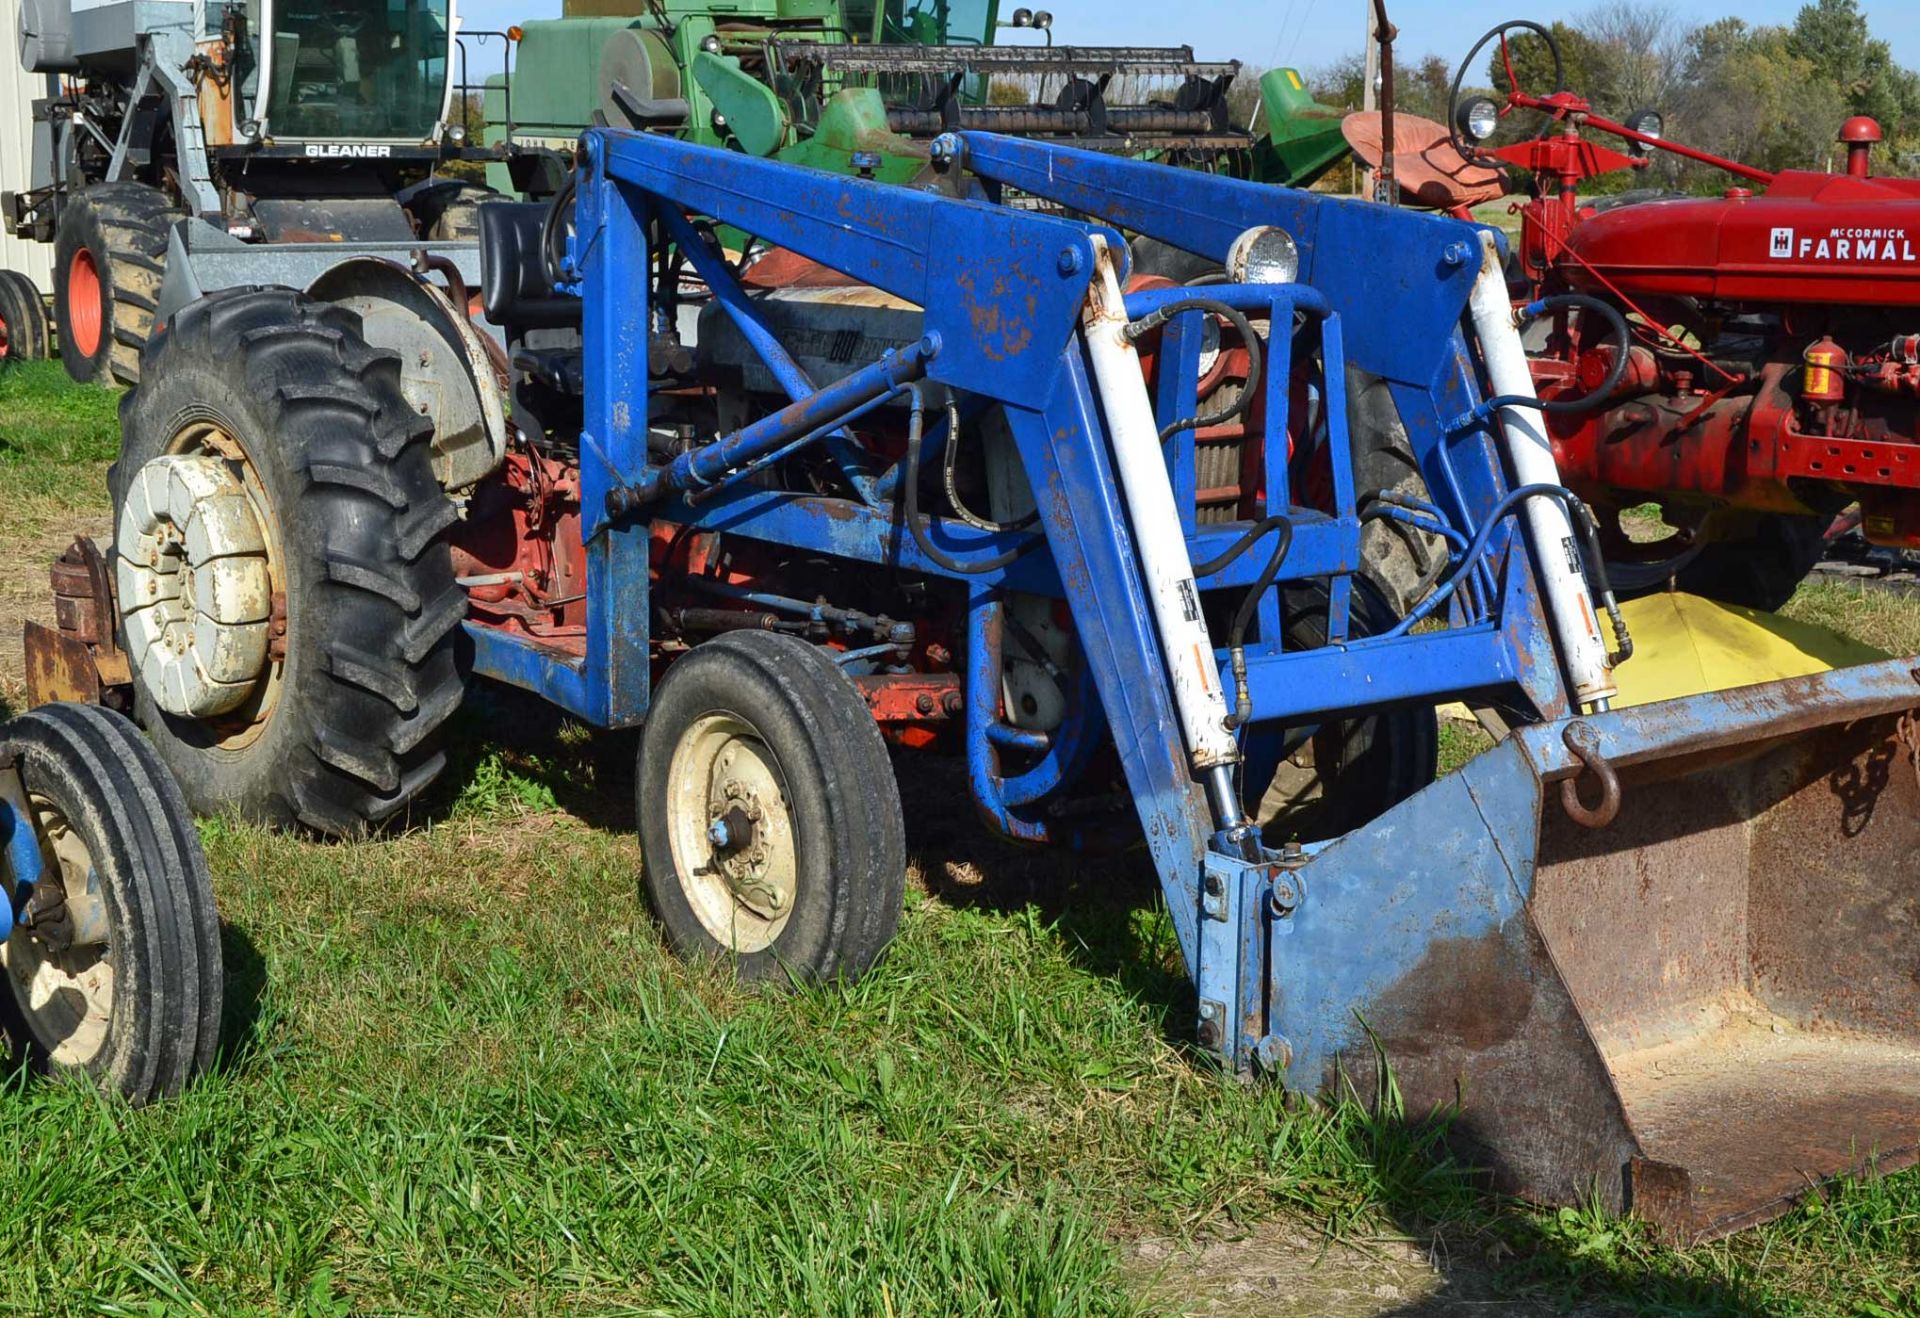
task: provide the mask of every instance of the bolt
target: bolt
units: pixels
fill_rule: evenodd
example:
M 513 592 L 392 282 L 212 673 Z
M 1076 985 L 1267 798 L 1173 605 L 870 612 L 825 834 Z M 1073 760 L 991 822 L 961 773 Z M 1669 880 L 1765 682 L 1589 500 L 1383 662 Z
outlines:
M 948 165 L 956 162 L 961 158 L 962 144 L 958 137 L 949 133 L 942 133 L 929 144 L 928 152 L 930 161 L 936 165 Z
M 1060 276 L 1070 277 L 1079 273 L 1083 269 L 1084 260 L 1081 250 L 1077 247 L 1070 246 L 1062 249 L 1058 257 L 1057 266 Z
M 964 697 L 957 691 L 949 691 L 943 696 L 942 701 L 943 708 L 949 717 L 958 717 L 964 711 Z
M 1277 1035 L 1266 1035 L 1254 1047 L 1254 1058 L 1268 1073 L 1279 1074 L 1287 1068 L 1291 1060 L 1291 1048 L 1287 1040 Z
M 928 646 L 926 652 L 928 662 L 936 666 L 946 666 L 952 659 L 951 651 L 944 646 L 937 643 Z M 1920 668 L 1915 671 L 1916 680 L 1920 680 Z
M 923 692 L 916 697 L 915 706 L 917 712 L 922 715 L 931 715 L 935 709 L 935 701 L 931 695 Z
M 1456 241 L 1447 245 L 1442 254 L 1442 262 L 1449 267 L 1459 267 L 1466 264 L 1469 258 L 1470 250 L 1467 244 L 1463 241 Z
M 1210 1020 L 1204 1020 L 1200 1023 L 1197 1033 L 1198 1042 L 1204 1047 L 1211 1050 L 1219 1046 L 1221 1032 L 1217 1022 Z
M 708 836 L 711 843 L 716 849 L 723 849 L 730 845 L 732 839 L 730 830 L 724 819 L 715 817 L 708 827 Z
M 1224 883 L 1218 874 L 1208 873 L 1203 880 L 1207 896 L 1218 898 L 1224 894 Z

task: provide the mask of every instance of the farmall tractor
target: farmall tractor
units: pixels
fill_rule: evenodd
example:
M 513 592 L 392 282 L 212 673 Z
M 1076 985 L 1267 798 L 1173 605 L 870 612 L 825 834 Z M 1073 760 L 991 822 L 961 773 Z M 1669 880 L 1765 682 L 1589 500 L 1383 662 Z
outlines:
M 1413 200 L 1464 215 L 1468 206 L 1518 192 L 1521 229 L 1507 272 L 1528 324 L 1527 344 L 1560 472 L 1600 516 L 1613 585 L 1625 594 L 1672 582 L 1692 593 L 1768 610 L 1780 606 L 1819 559 L 1834 516 L 1857 502 L 1866 538 L 1881 546 L 1920 546 L 1920 180 L 1874 177 L 1870 153 L 1881 132 L 1872 119 L 1852 118 L 1840 129 L 1846 172 L 1766 171 L 1664 139 L 1656 111 L 1611 122 L 1563 83 L 1561 55 L 1548 28 L 1520 20 L 1491 29 L 1459 65 L 1447 125 L 1403 125 L 1403 134 L 1429 130 L 1398 158 L 1401 183 Z M 1733 182 L 1716 198 L 1645 191 L 1583 199 L 1580 185 L 1607 173 L 1644 168 L 1658 151 L 1724 170 Z M 1509 34 L 1544 43 L 1555 72 L 1550 91 L 1525 90 L 1513 74 Z M 1493 49 L 1507 89 L 1500 101 L 1460 91 L 1482 53 Z M 1621 515 L 1654 504 L 1668 529 L 1648 532 Z M 1531 135 L 1490 146 L 1503 121 L 1524 123 Z M 1364 124 L 1349 135 L 1367 155 Z M 1625 149 L 1590 140 L 1599 133 Z

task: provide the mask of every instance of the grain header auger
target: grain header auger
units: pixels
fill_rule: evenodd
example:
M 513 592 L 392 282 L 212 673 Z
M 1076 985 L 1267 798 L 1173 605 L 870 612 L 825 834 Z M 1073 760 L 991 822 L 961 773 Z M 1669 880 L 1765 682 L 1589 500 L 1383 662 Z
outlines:
M 424 465 L 425 434 L 346 315 L 285 292 L 222 293 L 184 309 L 152 346 L 115 475 L 120 626 L 151 737 L 198 804 L 334 831 L 397 815 L 437 765 L 433 734 L 459 701 L 460 661 L 604 728 L 642 726 L 637 805 L 649 906 L 677 950 L 731 958 L 745 977 L 850 977 L 873 966 L 897 924 L 906 868 L 901 802 L 884 745 L 963 747 L 974 808 L 994 829 L 1034 843 L 1144 838 L 1196 990 L 1199 1049 L 1307 1092 L 1371 1081 L 1378 1047 L 1413 1113 L 1461 1104 L 1451 1129 L 1515 1192 L 1630 1209 L 1691 1240 L 1770 1215 L 1823 1175 L 1911 1160 L 1920 1137 L 1920 809 L 1910 659 L 1626 710 L 1608 709 L 1622 633 L 1601 623 L 1592 523 L 1554 471 L 1491 233 L 1456 221 L 980 132 L 940 137 L 932 153 L 955 196 L 845 177 L 647 134 L 596 128 L 581 139 L 574 204 L 485 208 L 482 301 L 513 349 L 515 444 L 455 516 Z M 1211 317 L 1241 335 L 1254 437 L 1228 521 L 1201 519 L 1195 439 L 1224 421 L 1201 394 Z M 1385 380 L 1430 498 L 1360 488 L 1347 367 Z M 1434 588 L 1397 618 L 1362 572 L 1361 530 L 1385 517 L 1434 543 Z M 1434 703 L 1464 698 L 1509 729 L 1493 750 L 1434 782 Z M 1225 283 L 1129 290 L 1126 231 L 1221 266 Z M 226 567 L 285 606 L 215 616 Z M 874 308 L 862 333 L 809 334 L 807 306 Z M 721 225 L 756 236 L 759 260 L 739 262 L 714 237 Z M 1010 190 L 1091 220 L 996 204 Z

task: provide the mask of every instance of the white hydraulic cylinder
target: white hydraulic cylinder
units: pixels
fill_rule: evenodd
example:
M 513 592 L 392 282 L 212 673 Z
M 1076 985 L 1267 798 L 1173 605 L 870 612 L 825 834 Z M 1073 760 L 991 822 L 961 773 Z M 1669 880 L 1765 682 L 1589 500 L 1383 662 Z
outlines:
M 1148 595 L 1171 678 L 1174 699 L 1193 768 L 1200 773 L 1238 762 L 1238 747 L 1225 722 L 1229 712 L 1172 489 L 1156 421 L 1138 353 L 1125 333 L 1128 322 L 1113 259 L 1100 236 L 1093 236 L 1098 256 L 1082 319 L 1085 338 Z M 1228 808 L 1216 801 L 1217 813 Z
M 1579 707 L 1609 701 L 1616 693 L 1608 650 L 1581 565 L 1574 532 L 1563 504 L 1547 496 L 1525 499 L 1521 511 L 1548 620 Z M 1494 237 L 1481 231 L 1479 269 L 1470 299 L 1470 315 L 1482 352 L 1492 396 L 1537 396 L 1509 296 Z M 1497 433 L 1515 485 L 1562 484 L 1542 415 L 1537 408 L 1516 406 L 1499 408 Z

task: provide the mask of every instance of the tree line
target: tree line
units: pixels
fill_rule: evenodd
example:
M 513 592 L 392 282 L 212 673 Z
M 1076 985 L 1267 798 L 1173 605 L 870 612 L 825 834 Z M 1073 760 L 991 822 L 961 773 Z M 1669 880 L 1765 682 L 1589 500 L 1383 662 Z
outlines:
M 1878 172 L 1920 173 L 1920 75 L 1897 64 L 1887 42 L 1874 36 L 1856 0 L 1820 0 L 1803 6 L 1790 26 L 1755 25 L 1735 16 L 1691 24 L 1659 0 L 1606 0 L 1573 19 L 1547 23 L 1561 54 L 1566 89 L 1586 97 L 1598 113 L 1617 121 L 1642 108 L 1661 111 L 1669 139 L 1770 170 L 1832 168 L 1843 155 L 1834 138 L 1847 117 L 1866 113 L 1879 121 L 1886 137 L 1875 164 Z M 1454 67 L 1449 58 L 1430 53 L 1414 59 L 1396 50 L 1396 104 L 1401 111 L 1444 122 Z M 1622 185 L 1711 190 L 1725 185 L 1726 175 L 1659 152 L 1649 172 L 1617 177 Z M 1514 74 L 1523 90 L 1543 94 L 1553 90 L 1553 63 L 1546 43 L 1534 35 L 1514 33 L 1507 46 Z M 1328 104 L 1357 108 L 1362 102 L 1364 57 L 1357 51 L 1310 76 L 1317 98 Z M 1508 86 L 1506 63 L 1496 43 L 1466 84 L 1501 101 Z M 1513 115 L 1503 133 L 1535 131 L 1538 115 Z

